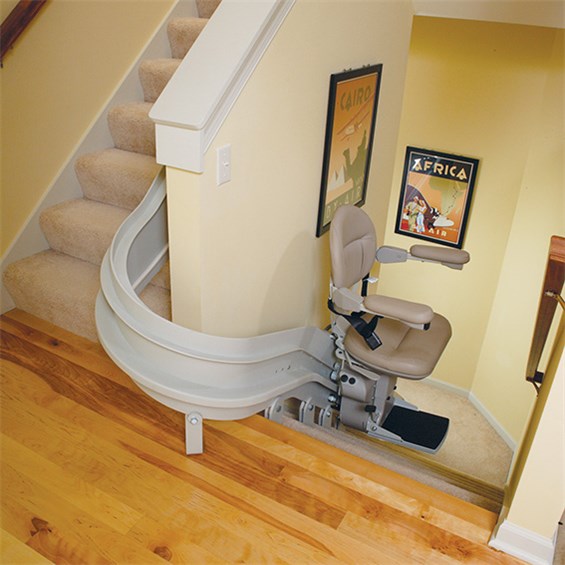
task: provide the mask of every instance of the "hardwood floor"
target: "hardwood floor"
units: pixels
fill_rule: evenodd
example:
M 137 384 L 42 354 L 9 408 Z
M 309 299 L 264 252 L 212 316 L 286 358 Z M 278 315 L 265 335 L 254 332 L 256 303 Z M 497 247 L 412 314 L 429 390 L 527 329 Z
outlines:
M 497 515 L 350 455 L 258 416 L 235 422 L 205 422 L 205 454 L 189 457 L 184 454 L 183 416 L 146 397 L 107 357 L 101 347 L 16 310 L 2 316 L 1 451 L 2 563 L 106 564 L 113 563 L 143 565 L 168 561 L 178 564 L 225 563 L 308 563 L 395 564 L 516 563 L 520 562 L 487 546 Z

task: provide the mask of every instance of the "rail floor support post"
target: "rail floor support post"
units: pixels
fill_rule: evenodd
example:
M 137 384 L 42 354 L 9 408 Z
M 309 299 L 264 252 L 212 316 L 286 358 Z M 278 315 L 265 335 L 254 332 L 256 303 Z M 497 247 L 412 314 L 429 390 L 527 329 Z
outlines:
M 186 449 L 187 455 L 198 454 L 203 453 L 203 418 L 198 412 L 193 412 L 185 415 L 185 427 Z

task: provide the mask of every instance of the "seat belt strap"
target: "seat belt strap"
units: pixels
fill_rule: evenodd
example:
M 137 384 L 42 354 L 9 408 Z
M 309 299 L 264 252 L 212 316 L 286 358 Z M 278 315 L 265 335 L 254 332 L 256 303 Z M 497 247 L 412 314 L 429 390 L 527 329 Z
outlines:
M 328 308 L 335 314 L 344 317 L 357 333 L 361 335 L 371 350 L 375 350 L 382 345 L 382 341 L 375 332 L 379 319 L 383 317 L 376 315 L 368 322 L 363 319 L 361 312 L 354 312 L 349 315 L 338 312 L 335 308 L 332 300 L 328 298 Z

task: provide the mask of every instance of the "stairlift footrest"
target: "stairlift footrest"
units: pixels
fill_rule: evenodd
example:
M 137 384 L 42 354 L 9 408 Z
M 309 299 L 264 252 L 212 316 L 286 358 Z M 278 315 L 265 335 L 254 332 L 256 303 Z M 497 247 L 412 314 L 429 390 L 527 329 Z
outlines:
M 449 425 L 449 419 L 437 415 L 398 406 L 394 406 L 387 417 L 377 429 L 369 429 L 368 434 L 372 436 L 420 450 L 429 453 L 437 453 L 446 437 Z

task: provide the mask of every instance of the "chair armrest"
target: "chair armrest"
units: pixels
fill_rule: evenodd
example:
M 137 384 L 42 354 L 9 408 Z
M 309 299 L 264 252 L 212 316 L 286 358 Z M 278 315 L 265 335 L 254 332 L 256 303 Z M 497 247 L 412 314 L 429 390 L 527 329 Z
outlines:
M 434 316 L 434 312 L 430 307 L 426 305 L 380 295 L 370 295 L 364 299 L 364 306 L 365 310 L 384 317 L 396 319 L 409 325 L 422 329 L 431 322 Z
M 376 260 L 381 263 L 396 263 L 405 262 L 409 260 L 415 260 L 438 263 L 451 268 L 461 270 L 464 264 L 470 262 L 470 256 L 468 252 L 463 250 L 448 248 L 443 248 L 426 245 L 414 245 L 410 248 L 410 252 L 397 247 L 384 245 L 376 250 Z
M 463 265 L 470 261 L 470 256 L 468 252 L 463 250 L 447 248 L 443 248 L 425 245 L 413 245 L 410 249 L 410 258 L 414 259 L 418 259 L 426 261 L 438 262 L 451 268 L 458 269 L 462 269 Z

